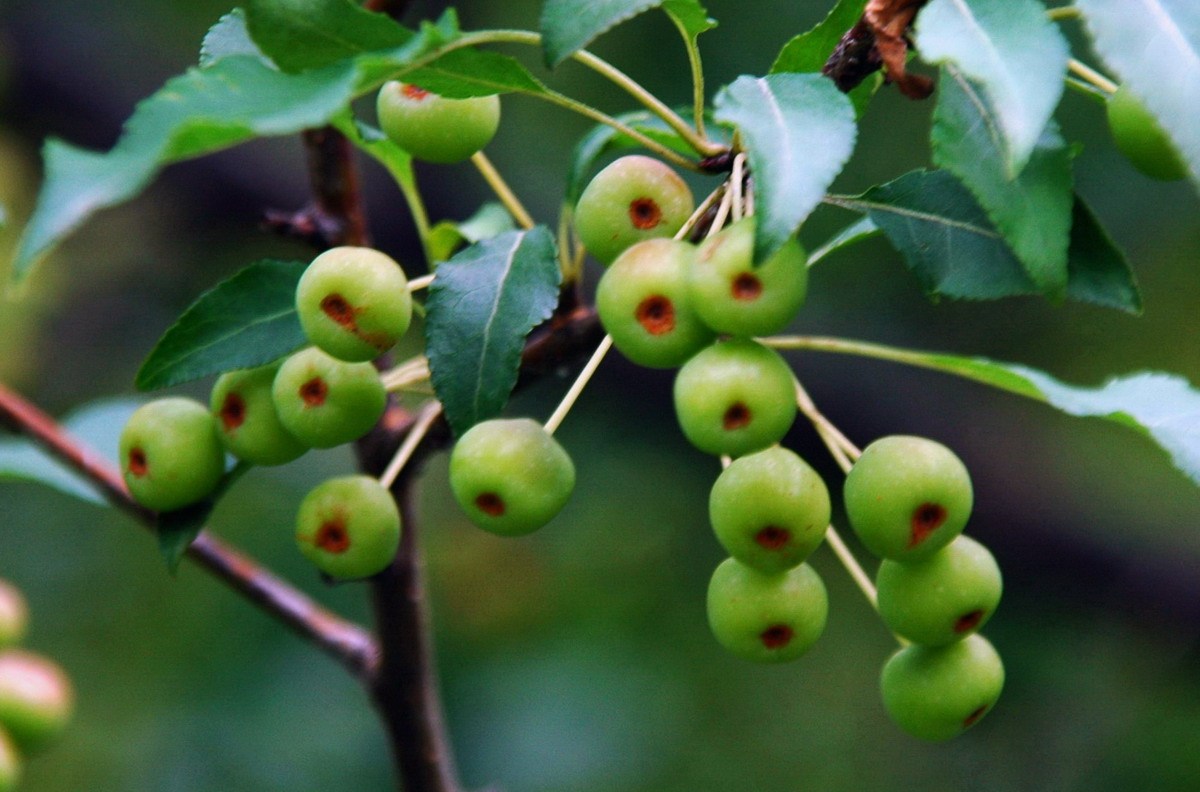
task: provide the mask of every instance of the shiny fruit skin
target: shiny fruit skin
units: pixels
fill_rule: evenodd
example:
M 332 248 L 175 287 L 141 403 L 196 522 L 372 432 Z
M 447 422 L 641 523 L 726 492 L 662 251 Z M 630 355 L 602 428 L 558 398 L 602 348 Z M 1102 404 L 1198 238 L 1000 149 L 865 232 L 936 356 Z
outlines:
M 309 449 L 285 429 L 278 417 L 272 394 L 273 383 L 278 368 L 277 364 L 228 372 L 218 378 L 211 393 L 210 405 L 220 437 L 226 449 L 237 458 L 254 464 L 268 466 L 280 465 L 295 460 Z
M 414 86 L 393 81 L 385 84 L 378 94 L 376 107 L 380 127 L 386 136 L 416 159 L 438 164 L 450 164 L 464 161 L 485 147 L 497 132 L 500 121 L 500 101 L 497 95 L 455 99 L 441 96 Z
M 205 406 L 191 399 L 179 397 L 170 397 L 149 402 L 135 410 L 121 433 L 119 447 L 123 478 L 133 498 L 142 505 L 155 511 L 170 511 L 196 503 L 213 492 L 225 472 L 225 453 L 215 422 Z
M 326 480 L 310 491 L 301 502 L 296 520 L 296 540 L 301 553 L 322 572 L 336 579 L 359 579 L 374 575 L 386 568 L 396 556 L 401 533 L 401 518 L 393 498 L 377 479 L 363 475 L 352 475 Z
M 706 608 L 710 627 L 717 641 L 732 654 L 747 660 L 766 663 L 786 662 L 800 657 L 813 646 L 824 630 L 828 613 L 827 591 L 819 575 L 806 563 L 780 573 L 762 573 L 730 557 L 721 563 L 714 572 L 708 587 Z
M 279 418 L 285 429 L 302 443 L 315 448 L 331 448 L 357 439 L 367 433 L 381 417 L 386 407 L 387 396 L 377 370 L 369 363 L 353 363 L 337 360 L 313 346 L 291 355 L 280 367 L 272 384 L 272 395 Z
M 67 675 L 56 663 L 40 655 L 20 650 L 8 650 L 0 654 L 0 727 L 6 731 L 22 755 L 28 756 L 44 749 L 65 729 L 72 715 L 74 704 L 74 693 Z
M 971 635 L 962 641 L 939 647 L 912 645 L 898 650 L 884 665 L 880 681 L 882 697 L 889 716 L 901 729 L 915 737 L 930 741 L 942 741 L 955 737 L 978 722 L 994 705 L 1002 691 L 1005 675 L 1000 657 L 990 643 L 980 635 Z

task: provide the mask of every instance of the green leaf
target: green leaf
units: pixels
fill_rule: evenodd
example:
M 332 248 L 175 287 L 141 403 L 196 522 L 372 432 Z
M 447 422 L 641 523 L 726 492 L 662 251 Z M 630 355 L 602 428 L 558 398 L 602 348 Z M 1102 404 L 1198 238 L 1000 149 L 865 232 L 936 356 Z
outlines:
M 200 67 L 207 67 L 226 57 L 242 55 L 256 57 L 267 65 L 271 65 L 270 60 L 264 55 L 252 39 L 247 28 L 245 14 L 241 8 L 236 8 L 223 16 L 209 29 L 202 42 L 199 60 Z
M 386 15 L 369 12 L 352 0 L 245 0 L 245 11 L 249 33 L 260 48 L 285 71 L 294 72 L 323 67 L 368 52 L 391 49 L 404 45 L 415 35 Z
M 159 513 L 155 526 L 160 552 L 171 574 L 175 574 L 188 548 L 203 530 L 217 503 L 233 484 L 252 466 L 248 463 L 238 462 L 235 466 L 226 472 L 212 494 L 201 502 L 173 511 Z
M 451 51 L 438 58 L 427 66 L 408 72 L 405 76 L 406 81 L 437 94 L 451 98 L 466 98 L 512 92 L 520 92 L 534 94 L 545 93 L 547 88 L 538 80 L 518 61 L 512 57 L 489 51 L 466 48 Z
M 449 258 L 458 247 L 464 243 L 471 244 L 497 236 L 502 233 L 515 230 L 515 224 L 511 215 L 503 205 L 497 202 L 489 202 L 480 207 L 469 219 L 460 222 L 442 221 L 434 225 L 430 230 L 429 247 L 433 261 L 442 261 Z
M 1180 376 L 1159 372 L 1144 372 L 1112 379 L 1097 388 L 1078 387 L 1064 383 L 1043 372 L 1021 365 L 976 358 L 901 349 L 881 345 L 827 338 L 820 344 L 805 348 L 867 356 L 948 373 L 1046 403 L 1072 416 L 1103 418 L 1134 429 L 1146 435 L 1168 452 L 1174 464 L 1194 482 L 1200 484 L 1200 393 Z
M 303 262 L 265 260 L 251 265 L 201 295 L 163 335 L 142 365 L 135 379 L 136 386 L 143 390 L 162 388 L 235 369 L 265 365 L 307 343 L 295 310 L 295 289 L 306 266 Z
M 1072 156 L 1051 120 L 1024 168 L 1014 180 L 1007 177 L 1006 146 L 1001 129 L 1002 121 L 976 82 L 972 81 L 950 64 L 942 69 L 932 135 L 934 163 L 954 174 L 970 190 L 1039 290 L 1054 298 L 1062 298 L 1068 281 L 1067 252 L 1072 213 Z
M 543 35 L 543 49 L 547 65 L 552 68 L 579 50 L 585 47 L 595 38 L 619 24 L 645 11 L 662 5 L 663 0 L 546 0 L 542 9 L 540 28 Z
M 1085 202 L 1077 195 L 1074 203 L 1068 255 L 1069 265 L 1068 298 L 1124 311 L 1133 314 L 1140 314 L 1142 309 L 1140 294 L 1133 271 L 1126 257 L 1101 225 Z
M 1193 0 L 1077 0 L 1076 4 L 1083 12 L 1097 52 L 1145 104 L 1173 141 L 1185 160 L 1193 183 L 1200 189 L 1200 126 L 1196 112 L 1200 105 L 1200 4 Z
M 930 63 L 953 64 L 967 77 L 981 84 L 998 123 L 1007 177 L 1013 178 L 1020 173 L 1032 154 L 1062 94 L 1069 49 L 1055 24 L 1047 19 L 1044 6 L 1036 0 L 932 0 L 921 11 L 916 20 L 916 43 L 922 58 Z
M 379 130 L 345 113 L 331 120 L 334 126 L 340 131 L 357 147 L 379 162 L 404 189 L 413 191 L 417 190 L 411 155 L 389 139 Z
M 540 226 L 528 231 L 511 231 L 475 244 L 439 265 L 427 302 L 426 340 L 433 386 L 453 430 L 458 436 L 477 422 L 498 416 L 516 383 L 523 343 L 531 330 L 550 317 L 557 302 L 561 274 L 551 231 Z
M 980 300 L 1035 294 L 1039 291 L 968 191 L 949 172 L 916 170 L 856 197 L 829 196 L 827 202 L 867 214 L 898 250 L 929 295 Z M 1075 218 L 1068 255 L 1067 298 L 1136 313 L 1140 310 L 1140 299 L 1127 261 L 1095 221 L 1087 207 L 1080 205 L 1074 212 Z
M 27 440 L 20 438 L 0 441 L 0 479 L 14 479 L 41 483 L 59 491 L 98 505 L 107 505 L 106 499 L 90 481 Z M 116 464 L 120 434 L 129 417 L 140 405 L 139 401 L 121 398 L 100 400 L 78 408 L 62 420 L 62 426 L 67 433 L 87 447 L 94 457 L 111 461 Z
M 757 217 L 755 261 L 764 261 L 792 237 L 850 157 L 857 133 L 854 110 L 849 100 L 826 78 L 818 74 L 779 73 L 762 78 L 742 76 L 719 92 L 715 99 L 715 119 L 737 128 L 747 152 L 754 180 Z
M 770 69 L 771 74 L 786 72 L 805 73 L 820 72 L 845 33 L 856 25 L 863 13 L 867 0 L 840 0 L 822 21 L 808 31 L 794 37 L 783 46 Z
M 817 249 L 810 253 L 807 259 L 807 266 L 811 267 L 828 256 L 840 250 L 851 246 L 861 241 L 881 235 L 883 231 L 868 217 L 863 217 L 848 226 L 828 240 Z
M 699 35 L 718 26 L 716 20 L 709 17 L 706 8 L 697 0 L 664 0 L 661 7 L 675 22 L 682 30 L 693 47 Z

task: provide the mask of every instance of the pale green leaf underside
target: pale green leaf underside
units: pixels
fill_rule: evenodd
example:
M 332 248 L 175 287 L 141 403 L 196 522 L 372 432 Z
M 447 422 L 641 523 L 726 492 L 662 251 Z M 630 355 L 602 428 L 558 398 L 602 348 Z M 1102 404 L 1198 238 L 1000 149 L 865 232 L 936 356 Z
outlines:
M 254 263 L 201 295 L 163 335 L 140 368 L 135 381 L 139 389 L 148 390 L 166 387 L 235 369 L 248 368 L 269 363 L 307 343 L 295 309 L 295 290 L 306 265 L 302 262 L 268 261 Z
M 37 482 L 91 503 L 106 505 L 105 499 L 93 484 L 25 439 L 2 439 L 0 443 L 0 479 L 20 480 Z M 117 463 L 119 435 L 125 424 L 140 402 L 128 399 L 104 399 L 81 407 L 63 419 L 62 426 L 68 434 L 90 449 L 99 458 Z
M 553 237 L 547 228 L 539 226 L 529 231 L 510 231 L 472 245 L 438 266 L 427 300 L 426 339 L 432 384 L 454 432 L 459 435 L 477 422 L 498 416 L 517 381 L 521 353 L 530 330 L 549 317 L 557 303 L 561 276 Z
M 619 24 L 645 11 L 662 5 L 663 0 L 546 0 L 542 9 L 540 27 L 543 37 L 543 48 L 547 65 L 554 67 L 577 51 L 587 46 L 592 40 Z
M 1067 44 L 1055 25 L 1046 18 L 1044 6 L 1036 0 L 932 0 L 921 11 L 916 22 L 916 43 L 922 59 L 932 63 L 955 65 L 964 75 L 981 84 L 994 110 L 1002 135 L 1007 176 L 1011 178 L 1020 173 L 1034 150 L 1062 94 L 1068 56 Z
M 1164 128 L 1183 156 L 1193 183 L 1200 189 L 1200 3 L 1195 0 L 1077 0 L 1078 7 L 1083 11 L 1097 52 L 1144 103 Z
M 200 67 L 207 67 L 226 57 L 242 55 L 256 57 L 269 64 L 269 60 L 261 51 L 250 35 L 247 25 L 244 11 L 240 8 L 236 8 L 223 16 L 209 29 L 202 42 L 199 60 Z
M 820 200 L 851 155 L 857 134 L 854 110 L 849 100 L 824 75 L 782 73 L 760 78 L 742 76 L 719 92 L 714 101 L 716 120 L 737 128 L 747 152 L 754 179 L 757 218 L 754 260 L 763 261 L 785 244 Z

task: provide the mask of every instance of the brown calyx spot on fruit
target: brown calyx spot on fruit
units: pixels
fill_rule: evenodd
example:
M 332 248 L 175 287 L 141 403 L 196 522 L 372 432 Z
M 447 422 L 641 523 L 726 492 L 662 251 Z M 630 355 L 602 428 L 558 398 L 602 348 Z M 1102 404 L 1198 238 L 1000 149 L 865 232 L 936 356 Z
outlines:
M 647 197 L 639 197 L 630 202 L 629 209 L 629 217 L 634 227 L 640 230 L 650 230 L 656 227 L 661 221 L 662 211 L 656 201 Z
M 506 511 L 504 500 L 497 494 L 491 492 L 483 493 L 476 497 L 475 504 L 481 511 L 490 516 L 495 517 L 501 517 Z
M 912 516 L 910 539 L 908 547 L 912 548 L 917 546 L 927 539 L 930 535 L 944 523 L 948 516 L 945 508 L 939 504 L 926 502 L 922 504 L 915 509 Z
M 355 317 L 357 311 L 342 295 L 335 293 L 324 296 L 319 305 L 321 311 L 337 324 L 353 332 L 357 330 L 357 323 Z
M 324 521 L 320 526 L 314 536 L 313 541 L 314 545 L 326 552 L 337 554 L 345 552 L 350 546 L 350 541 L 343 516 L 337 516 Z
M 143 449 L 138 446 L 130 450 L 128 457 L 128 468 L 130 473 L 135 476 L 140 477 L 146 475 L 148 471 L 148 461 L 145 453 Z
M 245 421 L 246 406 L 243 398 L 238 393 L 228 393 L 225 398 L 220 408 L 219 415 L 223 427 L 226 432 L 230 432 L 240 427 Z
M 429 96 L 429 92 L 417 86 L 409 84 L 405 84 L 402 88 L 403 94 L 408 98 L 418 101 L 423 100 Z
M 734 299 L 741 301 L 753 301 L 760 297 L 763 291 L 762 281 L 755 274 L 748 272 L 744 272 L 735 277 L 731 285 L 731 293 Z
M 723 428 L 728 431 L 744 428 L 750 424 L 752 419 L 752 415 L 750 410 L 743 402 L 736 402 L 727 409 L 723 416 Z
M 323 405 L 327 396 L 328 387 L 324 380 L 319 377 L 314 377 L 301 385 L 299 389 L 299 395 L 306 406 L 313 407 L 317 407 Z
M 790 626 L 783 624 L 780 624 L 769 627 L 760 634 L 760 639 L 763 645 L 768 649 L 777 649 L 785 647 L 791 641 L 794 636 L 794 631 Z
M 790 533 L 787 529 L 777 526 L 769 525 L 756 532 L 754 539 L 756 543 L 765 549 L 770 550 L 777 550 L 782 548 L 787 545 L 791 538 Z
M 983 609 L 977 609 L 961 616 L 956 619 L 953 629 L 955 633 L 964 633 L 972 630 L 979 625 L 985 613 Z
M 982 705 L 973 711 L 963 720 L 962 724 L 963 728 L 968 728 L 978 721 L 987 712 L 988 706 L 986 705 Z
M 635 318 L 649 334 L 657 336 L 668 333 L 675 328 L 675 310 L 670 299 L 662 295 L 652 295 L 642 300 L 637 307 L 635 313 Z

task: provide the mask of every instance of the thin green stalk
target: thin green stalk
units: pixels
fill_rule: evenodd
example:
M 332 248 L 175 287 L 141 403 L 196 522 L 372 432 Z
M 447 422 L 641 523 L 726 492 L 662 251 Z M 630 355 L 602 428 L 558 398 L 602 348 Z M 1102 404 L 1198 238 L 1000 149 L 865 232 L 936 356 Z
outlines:
M 533 228 L 536 224 L 526 209 L 488 158 L 480 151 L 472 155 L 471 160 L 505 207 L 520 226 L 527 230 Z
M 702 139 L 707 139 L 704 122 L 705 90 L 703 70 L 699 51 L 694 39 L 688 32 L 682 21 L 673 14 L 667 14 L 683 37 L 691 71 L 693 90 L 693 106 L 694 124 L 696 132 Z
M 1082 11 L 1077 7 L 1068 5 L 1060 7 L 1053 8 L 1046 11 L 1047 18 L 1053 21 L 1058 21 L 1080 19 L 1083 17 Z
M 1118 91 L 1118 85 L 1087 65 L 1073 58 L 1068 60 L 1068 70 L 1103 92 L 1108 96 Z
M 544 429 L 548 434 L 552 434 L 557 430 L 584 390 L 595 372 L 612 346 L 612 338 L 609 334 L 605 336 L 565 396 L 549 419 L 544 423 Z

